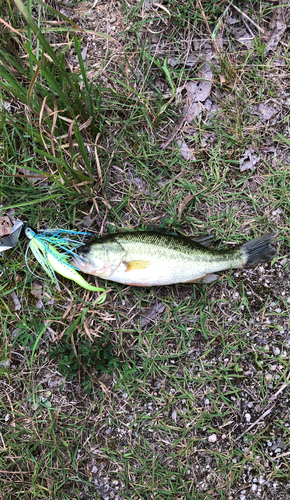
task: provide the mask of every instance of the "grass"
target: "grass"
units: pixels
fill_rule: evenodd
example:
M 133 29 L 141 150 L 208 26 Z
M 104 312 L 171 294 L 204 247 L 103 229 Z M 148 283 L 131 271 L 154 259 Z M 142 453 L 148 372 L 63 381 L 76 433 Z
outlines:
M 91 47 L 91 18 L 104 20 L 108 9 L 102 3 L 76 20 L 67 16 L 83 5 L 65 4 L 66 14 L 60 15 L 39 1 L 23 3 L 19 0 L 0 5 L 1 31 L 0 99 L 1 105 L 1 158 L 0 189 L 2 212 L 27 222 L 34 228 L 91 228 L 98 234 L 124 229 L 150 228 L 192 234 L 216 233 L 215 246 L 231 246 L 273 230 L 279 255 L 271 265 L 226 273 L 213 285 L 177 285 L 144 289 L 100 281 L 109 291 L 104 305 L 95 304 L 97 294 L 80 289 L 76 284 L 61 278 L 61 293 L 55 290 L 32 259 L 28 264 L 43 282 L 25 269 L 25 240 L 12 251 L 1 254 L 0 301 L 1 328 L 0 355 L 0 493 L 7 498 L 103 499 L 108 498 L 221 500 L 262 498 L 282 500 L 289 496 L 289 386 L 289 157 L 287 86 L 288 76 L 288 46 L 283 45 L 279 55 L 286 65 L 277 68 L 274 53 L 267 54 L 258 31 L 252 49 L 240 44 L 235 37 L 235 24 L 224 26 L 225 43 L 219 59 L 211 62 L 214 79 L 210 97 L 217 106 L 181 130 L 166 149 L 161 148 L 178 123 L 186 98 L 185 84 L 199 80 L 198 68 L 184 65 L 185 53 L 199 54 L 199 39 L 212 47 L 205 20 L 213 31 L 223 17 L 224 3 L 203 2 L 203 12 L 188 1 L 169 0 L 164 7 L 146 11 L 143 4 L 127 1 L 114 11 L 116 31 L 107 30 L 109 24 L 96 29 L 106 36 L 98 36 Z M 265 30 L 275 6 L 263 2 L 249 4 L 248 15 Z M 239 160 L 251 145 L 262 158 L 253 171 L 241 172 Z M 262 121 L 256 110 L 259 105 L 269 102 L 279 106 L 279 113 L 271 121 Z M 178 138 L 185 139 L 197 158 L 189 163 L 179 155 Z M 164 307 L 163 313 L 156 313 L 142 328 L 142 313 L 160 302 Z M 15 310 L 12 292 L 16 293 L 22 309 Z M 35 281 L 42 284 L 40 298 L 35 296 Z M 275 145 L 275 152 L 263 153 L 263 148 Z M 170 66 L 169 55 L 182 63 Z M 188 194 L 194 195 L 185 207 L 182 203 Z M 88 47 L 87 59 L 82 60 L 82 49 Z M 66 22 L 57 26 L 50 22 L 58 19 Z M 238 14 L 237 27 L 245 27 Z

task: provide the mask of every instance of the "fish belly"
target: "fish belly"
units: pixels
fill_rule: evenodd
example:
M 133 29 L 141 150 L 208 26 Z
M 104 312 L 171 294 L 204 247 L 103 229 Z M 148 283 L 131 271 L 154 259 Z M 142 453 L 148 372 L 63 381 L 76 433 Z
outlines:
M 203 264 L 200 262 L 187 262 L 186 265 L 181 266 L 180 264 L 164 264 L 160 262 L 152 263 L 144 269 L 138 269 L 128 270 L 127 265 L 122 264 L 106 279 L 125 284 L 139 286 L 159 286 L 179 283 L 183 283 L 201 279 L 208 274 L 218 271 L 226 269 L 225 264 L 219 263 L 209 263 Z

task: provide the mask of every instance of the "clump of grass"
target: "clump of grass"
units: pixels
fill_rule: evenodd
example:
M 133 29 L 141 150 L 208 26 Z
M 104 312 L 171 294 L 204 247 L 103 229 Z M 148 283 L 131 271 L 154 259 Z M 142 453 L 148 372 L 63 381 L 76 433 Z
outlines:
M 78 376 L 83 379 L 82 384 L 85 392 L 89 394 L 92 391 L 94 380 L 93 374 L 100 371 L 111 374 L 115 369 L 121 367 L 121 361 L 114 352 L 114 347 L 110 339 L 108 331 L 104 331 L 101 339 L 96 340 L 92 343 L 89 339 L 82 337 L 71 338 L 71 342 L 66 339 L 59 342 L 56 347 L 51 346 L 49 350 L 49 356 L 57 362 L 60 373 L 68 378 L 73 379 Z

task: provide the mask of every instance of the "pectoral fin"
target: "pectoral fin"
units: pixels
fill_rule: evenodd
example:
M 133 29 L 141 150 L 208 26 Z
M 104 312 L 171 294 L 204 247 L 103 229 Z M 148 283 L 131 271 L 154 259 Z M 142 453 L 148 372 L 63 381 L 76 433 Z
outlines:
M 141 270 L 145 269 L 149 267 L 151 263 L 150 261 L 142 260 L 135 260 L 133 261 L 125 262 L 123 263 L 127 266 L 125 272 L 129 272 L 135 270 Z

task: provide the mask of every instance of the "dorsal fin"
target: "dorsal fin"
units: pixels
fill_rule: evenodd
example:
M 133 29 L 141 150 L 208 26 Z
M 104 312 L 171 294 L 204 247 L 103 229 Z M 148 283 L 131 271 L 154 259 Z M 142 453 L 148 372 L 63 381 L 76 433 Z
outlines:
M 201 245 L 205 247 L 208 247 L 213 242 L 215 238 L 215 234 L 210 234 L 212 235 L 208 235 L 196 237 L 189 237 L 192 241 Z

